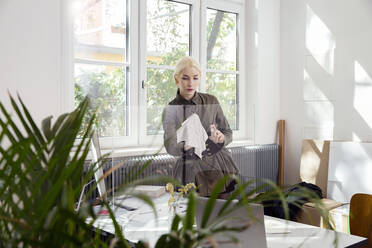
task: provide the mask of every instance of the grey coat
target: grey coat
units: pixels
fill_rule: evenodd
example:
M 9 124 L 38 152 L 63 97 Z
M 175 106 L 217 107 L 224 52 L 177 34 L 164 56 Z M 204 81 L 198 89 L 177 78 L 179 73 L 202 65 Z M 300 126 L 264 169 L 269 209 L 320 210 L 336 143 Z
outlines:
M 167 106 L 164 112 L 163 120 L 164 138 L 164 144 L 168 153 L 178 158 L 174 171 L 174 175 L 180 182 L 184 177 L 185 183 L 194 182 L 199 186 L 199 194 L 203 196 L 210 196 L 211 190 L 216 182 L 225 175 L 237 175 L 239 172 L 235 165 L 230 153 L 225 146 L 232 142 L 232 131 L 227 120 L 224 115 L 221 107 L 216 97 L 208 94 L 200 93 L 196 92 L 193 98 L 189 100 L 184 99 L 179 93 Z M 193 113 L 199 115 L 202 125 L 210 136 L 210 125 L 215 124 L 218 130 L 224 134 L 225 138 L 224 143 L 215 145 L 212 141 L 207 140 L 207 150 L 201 159 L 197 157 L 190 159 L 185 156 L 184 146 L 184 142 L 177 143 L 176 135 L 176 131 L 181 125 L 183 121 L 189 117 Z M 225 190 L 231 182 L 231 180 L 225 184 Z M 186 173 L 183 178 L 183 168 L 184 164 Z

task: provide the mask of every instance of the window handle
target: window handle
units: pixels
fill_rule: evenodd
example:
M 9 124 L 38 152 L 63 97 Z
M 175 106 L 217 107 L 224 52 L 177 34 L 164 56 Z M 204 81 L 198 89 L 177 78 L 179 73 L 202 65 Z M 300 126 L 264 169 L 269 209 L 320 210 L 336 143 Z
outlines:
M 142 85 L 142 89 L 146 88 L 145 87 L 145 80 L 142 80 L 141 85 Z

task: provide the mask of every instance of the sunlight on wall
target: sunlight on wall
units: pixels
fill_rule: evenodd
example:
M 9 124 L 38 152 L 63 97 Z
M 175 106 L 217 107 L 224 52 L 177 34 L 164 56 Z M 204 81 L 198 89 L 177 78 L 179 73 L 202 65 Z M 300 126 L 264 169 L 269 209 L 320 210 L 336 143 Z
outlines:
M 304 139 L 333 139 L 334 117 L 334 106 L 332 101 L 329 101 L 327 97 L 323 92 L 316 84 L 307 72 L 308 71 L 304 70 L 304 76 L 303 95 L 305 115 L 304 123 L 303 136 Z
M 358 61 L 354 61 L 354 78 L 355 82 L 354 97 L 354 107 L 371 129 L 372 127 L 372 113 L 371 109 L 372 103 L 372 79 Z
M 303 94 L 303 100 L 305 101 L 324 100 L 328 100 L 327 96 L 324 94 L 322 90 L 321 90 L 310 76 L 306 70 L 305 68 L 304 70 L 304 75 Z
M 257 32 L 255 32 L 254 35 L 254 40 L 255 46 L 257 49 L 259 41 L 259 36 Z
M 329 127 L 304 127 L 303 130 L 303 139 L 309 139 L 328 140 L 333 140 L 333 126 Z
M 372 143 L 348 142 L 331 142 L 330 155 L 328 174 L 327 197 L 340 202 L 349 202 L 352 195 L 357 192 L 360 193 L 366 193 L 371 194 L 372 184 L 372 180 L 370 180 L 372 176 Z
M 332 102 L 328 101 L 312 101 L 308 102 L 305 102 L 305 126 L 312 127 L 328 127 L 333 126 L 334 112 L 334 107 Z
M 355 141 L 361 141 L 360 137 L 354 132 L 352 132 L 352 140 Z
M 307 5 L 306 35 L 306 46 L 310 53 L 323 68 L 329 74 L 333 75 L 334 69 L 334 50 L 336 46 L 335 38 L 328 28 L 320 18 L 315 14 L 311 8 Z
M 334 103 L 330 98 L 333 80 L 334 64 L 334 52 L 336 45 L 335 38 L 323 21 L 317 16 L 311 8 L 307 4 L 306 29 L 305 40 L 308 53 L 305 54 L 305 62 L 303 74 L 303 90 L 304 112 L 304 119 L 303 138 L 316 139 L 333 139 L 334 125 Z

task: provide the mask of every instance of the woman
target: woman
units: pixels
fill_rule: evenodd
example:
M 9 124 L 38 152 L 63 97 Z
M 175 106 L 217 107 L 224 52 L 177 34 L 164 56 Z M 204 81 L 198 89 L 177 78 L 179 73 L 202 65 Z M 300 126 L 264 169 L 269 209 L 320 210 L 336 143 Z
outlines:
M 238 171 L 229 152 L 226 147 L 232 140 L 232 131 L 216 97 L 196 91 L 200 83 L 201 72 L 200 67 L 197 61 L 190 57 L 184 57 L 177 62 L 174 75 L 175 82 L 178 88 L 177 95 L 168 105 L 165 110 L 165 114 L 163 119 L 164 137 L 164 142 L 167 152 L 172 155 L 181 157 L 177 161 L 175 169 L 175 177 L 184 184 L 192 182 L 199 186 L 199 195 L 204 196 L 209 196 L 216 182 L 225 175 L 237 175 Z M 185 144 L 185 142 L 177 142 L 176 132 L 183 122 L 194 113 L 199 116 L 201 124 L 209 136 L 205 143 L 206 149 L 202 154 L 202 158 L 195 154 L 195 149 Z M 220 198 L 226 198 L 234 190 L 235 180 L 229 180 L 225 185 L 223 190 L 220 195 Z

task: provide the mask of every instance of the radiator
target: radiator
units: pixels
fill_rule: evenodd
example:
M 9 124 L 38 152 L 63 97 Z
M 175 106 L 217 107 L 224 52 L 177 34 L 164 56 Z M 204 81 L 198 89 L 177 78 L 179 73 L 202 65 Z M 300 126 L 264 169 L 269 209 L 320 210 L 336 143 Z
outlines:
M 158 155 L 136 156 L 118 158 L 120 159 L 114 159 L 110 165 L 106 166 L 106 170 L 110 168 L 112 163 L 113 167 L 117 166 L 118 168 L 113 174 L 114 177 L 108 179 L 108 184 L 111 188 L 111 185 L 119 186 L 121 184 L 129 181 L 128 174 L 133 176 L 147 163 L 149 163 L 142 173 L 135 178 L 140 179 L 147 178 L 153 176 L 172 176 L 174 167 L 177 159 L 170 155 L 166 154 L 160 154 Z M 165 183 L 153 182 L 150 184 L 157 185 L 165 185 Z
M 229 148 L 229 149 L 232 154 L 233 159 L 240 172 L 239 177 L 242 182 L 246 182 L 255 179 L 255 183 L 252 184 L 250 188 L 252 189 L 257 187 L 262 186 L 262 189 L 257 192 L 260 192 L 272 189 L 269 185 L 265 186 L 265 180 L 269 180 L 275 183 L 277 182 L 278 172 L 279 145 L 275 144 L 268 144 L 266 145 L 254 145 L 250 146 Z
M 240 172 L 239 177 L 242 182 L 245 182 L 256 179 L 254 184 L 251 185 L 250 189 L 263 185 L 265 180 L 276 182 L 278 174 L 278 154 L 279 146 L 276 144 L 270 144 L 266 145 L 254 145 L 250 146 L 229 148 L 234 161 Z M 152 161 L 143 172 L 136 178 L 141 179 L 147 177 L 159 175 L 168 176 L 172 176 L 176 160 L 173 156 L 166 154 L 157 155 L 135 156 L 109 159 L 104 165 L 103 169 L 105 172 L 113 167 L 117 169 L 109 176 L 105 180 L 107 189 L 118 188 L 119 185 L 128 181 L 128 174 L 136 172 L 148 161 Z M 270 190 L 270 186 L 265 186 L 260 191 Z M 164 185 L 164 183 L 151 183 L 158 185 Z
M 130 177 L 135 177 L 139 179 L 147 178 L 153 176 L 171 176 L 173 171 L 174 166 L 176 162 L 176 158 L 170 155 L 166 154 L 161 154 L 157 155 L 135 156 L 120 157 L 118 158 L 110 158 L 104 163 L 103 168 L 104 173 L 111 169 L 113 172 L 108 175 L 105 179 L 106 189 L 110 192 L 106 193 L 110 196 L 111 189 L 118 189 L 121 185 L 126 183 L 130 181 Z M 99 196 L 97 189 L 89 196 L 89 199 L 93 199 Z M 144 171 L 136 177 L 136 174 L 146 163 L 150 163 L 144 170 Z M 165 183 L 151 182 L 150 185 L 165 185 Z M 85 191 L 88 193 L 92 185 L 89 185 Z M 85 164 L 86 168 L 90 165 L 90 160 Z

